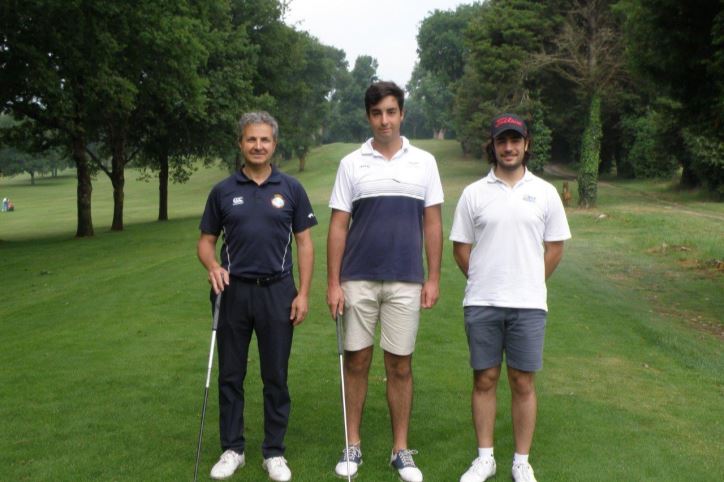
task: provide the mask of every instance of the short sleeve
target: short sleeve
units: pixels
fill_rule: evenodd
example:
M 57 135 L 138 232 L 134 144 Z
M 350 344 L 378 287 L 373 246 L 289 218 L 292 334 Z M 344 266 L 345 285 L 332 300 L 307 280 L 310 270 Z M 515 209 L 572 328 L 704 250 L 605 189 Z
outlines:
M 218 190 L 214 186 L 208 197 L 199 227 L 201 232 L 217 236 L 221 233 L 223 223 L 221 218 L 221 214 L 218 199 Z
M 330 208 L 352 213 L 353 189 L 349 169 L 351 169 L 350 163 L 345 158 L 340 163 L 338 169 L 329 204 Z
M 545 242 L 563 241 L 571 238 L 571 232 L 567 220 L 564 206 L 555 188 L 551 186 L 548 192 L 548 206 L 546 218 L 545 229 L 543 238 Z
M 455 210 L 453 222 L 449 239 L 452 241 L 468 244 L 473 244 L 475 240 L 474 225 L 474 221 L 470 204 L 470 191 L 468 186 L 463 192 L 459 200 Z
M 318 223 L 307 194 L 300 182 L 294 182 L 295 198 L 295 209 L 293 214 L 292 229 L 294 233 L 299 233 L 318 224 Z
M 435 158 L 432 157 L 430 172 L 425 198 L 425 207 L 426 207 L 444 203 L 444 195 L 438 168 Z

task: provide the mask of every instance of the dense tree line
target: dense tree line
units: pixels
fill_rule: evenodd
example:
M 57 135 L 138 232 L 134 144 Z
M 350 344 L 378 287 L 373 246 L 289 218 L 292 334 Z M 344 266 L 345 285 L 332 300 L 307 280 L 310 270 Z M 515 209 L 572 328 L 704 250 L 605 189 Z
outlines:
M 125 167 L 142 167 L 147 178 L 156 177 L 159 188 L 159 220 L 168 219 L 168 183 L 185 181 L 199 162 L 222 161 L 232 168 L 241 162 L 235 143 L 236 120 L 245 109 L 266 109 L 279 119 L 281 134 L 278 151 L 282 160 L 298 159 L 300 171 L 312 146 L 324 142 L 362 142 L 368 134 L 361 94 L 377 77 L 377 60 L 361 55 L 350 68 L 343 52 L 283 23 L 285 0 L 155 0 L 116 2 L 109 0 L 0 0 L 0 174 L 51 172 L 70 162 L 77 173 L 77 237 L 94 235 L 91 211 L 92 178 L 107 174 L 113 188 L 114 208 L 112 230 L 123 229 Z M 490 117 L 508 109 L 529 117 L 536 155 L 529 166 L 536 171 L 552 159 L 571 163 L 578 171 L 580 205 L 595 205 L 599 173 L 615 171 L 621 177 L 671 176 L 680 171 L 682 186 L 703 186 L 724 195 L 724 4 L 723 0 L 490 0 L 428 15 L 418 31 L 418 61 L 409 84 L 403 133 L 410 137 L 458 138 L 466 154 L 481 157 Z
M 220 159 L 232 168 L 240 162 L 235 142 L 236 123 L 241 112 L 251 109 L 266 109 L 279 119 L 281 134 L 278 151 L 283 159 L 298 158 L 302 170 L 309 148 L 325 139 L 357 139 L 363 116 L 351 123 L 341 114 L 354 96 L 359 104 L 359 92 L 350 93 L 353 85 L 363 89 L 376 75 L 376 60 L 363 57 L 350 73 L 343 52 L 283 23 L 285 2 L 278 0 L 151 0 L 124 2 L 93 0 L 70 2 L 63 0 L 2 0 L 0 7 L 0 112 L 12 119 L 2 138 L 3 175 L 17 173 L 20 162 L 28 165 L 39 159 L 70 158 L 77 174 L 77 237 L 94 235 L 91 211 L 92 177 L 101 172 L 108 176 L 113 187 L 114 211 L 111 229 L 123 230 L 125 168 L 132 164 L 159 178 L 159 220 L 168 219 L 168 182 L 187 180 L 198 159 Z
M 408 88 L 436 133 L 454 131 L 465 152 L 480 157 L 487 130 L 487 122 L 495 112 L 510 110 L 526 115 L 531 123 L 537 159 L 530 168 L 539 169 L 552 158 L 571 163 L 578 170 L 579 202 L 583 207 L 595 205 L 598 174 L 615 170 L 617 176 L 638 178 L 670 176 L 680 171 L 683 187 L 705 186 L 719 195 L 724 194 L 724 70 L 724 2 L 717 0 L 698 0 L 687 2 L 672 0 L 492 0 L 458 7 L 455 11 L 435 11 L 422 22 L 418 35 L 419 60 Z

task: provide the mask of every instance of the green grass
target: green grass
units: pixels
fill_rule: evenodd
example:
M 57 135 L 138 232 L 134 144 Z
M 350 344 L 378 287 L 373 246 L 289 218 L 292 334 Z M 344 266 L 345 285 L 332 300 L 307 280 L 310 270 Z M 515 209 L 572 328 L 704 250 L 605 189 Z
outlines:
M 57 179 L 42 178 L 32 187 L 26 178 L 0 179 L 0 197 L 11 196 L 18 211 L 0 214 L 0 268 L 3 290 L 0 306 L 0 421 L 0 480 L 189 480 L 192 474 L 211 324 L 206 276 L 194 255 L 199 219 L 208 189 L 225 174 L 219 169 L 201 169 L 185 185 L 171 185 L 170 222 L 156 223 L 156 184 L 139 182 L 133 170 L 127 174 L 125 232 L 110 232 L 111 190 L 105 177 L 94 180 L 93 212 L 96 237 L 75 240 L 75 181 L 70 171 Z M 538 376 L 539 416 L 531 459 L 540 480 L 573 481 L 722 480 L 723 327 L 722 323 L 724 283 L 718 261 L 724 260 L 724 206 L 654 183 L 605 181 L 599 188 L 599 208 L 589 211 L 567 210 L 574 237 L 566 246 L 564 260 L 549 284 L 550 311 L 543 370 Z M 291 163 L 286 169 L 300 178 L 307 189 L 321 224 L 313 230 L 317 258 L 309 319 L 296 331 L 290 370 L 293 409 L 287 440 L 287 455 L 296 481 L 337 481 L 331 472 L 343 444 L 334 325 L 325 308 L 325 242 L 329 213 L 327 204 L 338 160 L 356 146 L 333 143 L 311 153 L 307 171 L 298 175 Z M 415 360 L 415 397 L 410 438 L 427 481 L 456 481 L 476 452 L 469 411 L 470 373 L 460 305 L 465 281 L 456 269 L 446 240 L 440 303 L 423 314 Z M 362 431 L 365 459 L 359 479 L 378 482 L 398 480 L 386 464 L 391 444 L 380 350 L 376 350 Z M 445 187 L 444 230 L 447 238 L 456 201 L 463 187 L 488 170 L 481 162 L 463 158 L 455 142 L 422 141 L 417 144 L 436 153 Z M 259 447 L 263 436 L 258 356 L 252 349 L 247 382 L 247 466 L 231 480 L 264 481 Z M 509 480 L 509 463 L 513 449 L 508 386 L 501 383 L 496 433 L 497 481 Z M 219 454 L 216 390 L 212 383 L 201 471 L 204 477 Z

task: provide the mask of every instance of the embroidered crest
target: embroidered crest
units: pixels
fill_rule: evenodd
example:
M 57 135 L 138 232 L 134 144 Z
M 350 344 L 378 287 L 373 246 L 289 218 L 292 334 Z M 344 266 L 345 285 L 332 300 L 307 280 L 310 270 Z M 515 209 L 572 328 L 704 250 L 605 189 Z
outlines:
M 271 204 L 276 208 L 280 209 L 284 207 L 285 203 L 284 198 L 279 194 L 275 194 L 271 201 Z

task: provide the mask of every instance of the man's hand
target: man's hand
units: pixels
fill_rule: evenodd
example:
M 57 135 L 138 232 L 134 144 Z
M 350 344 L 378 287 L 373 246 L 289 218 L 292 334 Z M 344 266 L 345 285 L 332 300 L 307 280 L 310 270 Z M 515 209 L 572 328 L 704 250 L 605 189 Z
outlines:
M 435 281 L 427 280 L 423 285 L 421 293 L 421 307 L 425 309 L 432 308 L 436 303 L 439 297 L 439 283 Z
M 224 287 L 229 285 L 229 276 L 228 271 L 217 265 L 208 270 L 208 280 L 214 291 L 217 295 L 224 290 Z
M 340 286 L 338 285 L 333 287 L 328 287 L 327 294 L 327 302 L 332 318 L 336 320 L 337 315 L 343 314 L 344 306 L 344 293 Z
M 308 298 L 305 296 L 299 295 L 294 298 L 291 307 L 290 319 L 293 326 L 297 326 L 303 322 L 308 312 Z

